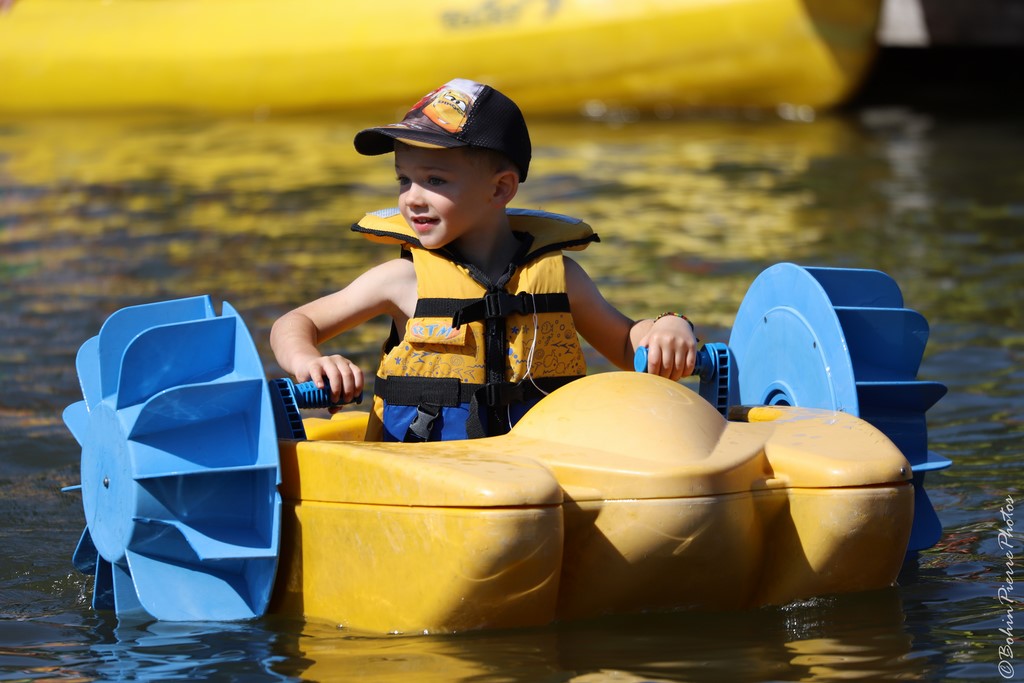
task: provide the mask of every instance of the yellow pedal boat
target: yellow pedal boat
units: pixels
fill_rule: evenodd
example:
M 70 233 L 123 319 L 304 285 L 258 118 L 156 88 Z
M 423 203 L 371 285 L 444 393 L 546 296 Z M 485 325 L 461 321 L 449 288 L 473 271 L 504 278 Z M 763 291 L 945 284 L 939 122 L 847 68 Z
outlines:
M 828 107 L 843 102 L 860 83 L 873 61 L 881 0 L 696 0 L 605 2 L 586 0 L 451 0 L 442 4 L 409 0 L 394 0 L 384 5 L 323 0 L 16 0 L 0 17 L 0 113 L 81 112 L 153 109 L 177 109 L 251 113 L 321 110 L 360 110 L 406 106 L 412 93 L 425 92 L 456 76 L 486 81 L 502 89 L 531 114 L 600 112 L 621 108 L 667 113 L 690 107 Z
M 778 264 L 757 277 L 740 308 L 729 344 L 706 344 L 700 352 L 700 390 L 641 372 L 610 372 L 583 377 L 547 395 L 505 435 L 471 440 L 413 444 L 366 441 L 368 413 L 355 411 L 301 420 L 306 389 L 285 379 L 268 381 L 244 322 L 227 303 L 217 316 L 208 296 L 149 304 L 116 311 L 78 353 L 77 367 L 84 398 L 65 409 L 64 420 L 82 447 L 82 497 L 87 525 L 73 559 L 76 568 L 95 575 L 93 606 L 130 618 L 196 621 L 252 618 L 271 612 L 324 620 L 364 633 L 415 633 L 526 626 L 607 614 L 688 608 L 742 609 L 824 594 L 888 587 L 895 581 L 907 552 L 933 545 L 942 529 L 923 487 L 924 472 L 950 463 L 927 451 L 924 414 L 946 387 L 915 379 L 929 330 L 921 315 L 904 307 L 895 282 L 879 271 L 814 268 Z
M 902 564 L 914 516 L 910 464 L 888 438 L 866 422 L 844 413 L 791 407 L 752 408 L 744 421 L 728 421 L 696 392 L 672 381 L 637 373 L 616 372 L 589 376 L 547 396 L 508 435 L 478 440 L 413 445 L 361 442 L 367 414 L 340 413 L 330 420 L 306 419 L 307 441 L 281 441 L 283 516 L 281 564 L 271 610 L 325 620 L 358 630 L 385 633 L 414 633 L 537 625 L 610 613 L 687 608 L 731 609 L 786 603 L 798 598 L 892 586 Z

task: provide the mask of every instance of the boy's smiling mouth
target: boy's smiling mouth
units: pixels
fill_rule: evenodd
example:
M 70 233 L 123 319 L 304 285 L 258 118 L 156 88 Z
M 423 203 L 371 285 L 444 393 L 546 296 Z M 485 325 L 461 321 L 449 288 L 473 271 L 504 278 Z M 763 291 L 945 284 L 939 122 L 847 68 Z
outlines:
M 419 232 L 425 232 L 438 223 L 438 219 L 420 216 L 422 217 L 412 217 L 411 219 L 412 227 Z

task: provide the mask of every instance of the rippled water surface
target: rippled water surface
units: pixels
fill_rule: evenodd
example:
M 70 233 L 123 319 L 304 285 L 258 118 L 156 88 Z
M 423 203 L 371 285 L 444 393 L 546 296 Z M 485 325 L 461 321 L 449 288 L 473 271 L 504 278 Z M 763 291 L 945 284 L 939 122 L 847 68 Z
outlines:
M 1024 553 L 1024 474 L 1019 464 L 1024 406 L 1022 299 L 1024 276 L 1024 126 L 1013 120 L 976 120 L 897 109 L 866 109 L 804 123 L 743 119 L 607 122 L 534 122 L 535 162 L 516 204 L 581 216 L 595 226 L 604 241 L 577 256 L 611 300 L 635 317 L 679 309 L 697 321 L 704 339 L 726 341 L 738 305 L 754 276 L 775 262 L 881 269 L 897 279 L 907 304 L 931 323 L 931 337 L 919 377 L 948 384 L 950 393 L 928 412 L 931 448 L 953 459 L 953 468 L 929 476 L 929 489 L 945 528 L 941 542 L 906 568 L 895 589 L 820 599 L 754 611 L 621 617 L 541 629 L 442 636 L 362 638 L 328 626 L 269 618 L 246 624 L 123 624 L 90 608 L 91 585 L 71 567 L 70 556 L 84 523 L 79 496 L 59 489 L 77 482 L 79 449 L 61 422 L 62 408 L 80 398 L 74 360 L 78 345 L 97 332 L 106 316 L 125 305 L 206 293 L 232 303 L 248 322 L 270 375 L 278 375 L 266 339 L 274 318 L 295 305 L 336 288 L 393 252 L 348 232 L 361 213 L 393 204 L 394 181 L 388 158 L 359 158 L 351 148 L 352 135 L 366 122 L 331 118 L 248 120 L 165 118 L 0 121 L 0 542 L 0 680 L 279 680 L 552 681 L 995 680 L 1024 677 L 1024 612 L 1006 563 Z M 372 368 L 384 325 L 372 324 L 341 342 L 346 352 Z M 611 369 L 592 356 L 593 371 Z

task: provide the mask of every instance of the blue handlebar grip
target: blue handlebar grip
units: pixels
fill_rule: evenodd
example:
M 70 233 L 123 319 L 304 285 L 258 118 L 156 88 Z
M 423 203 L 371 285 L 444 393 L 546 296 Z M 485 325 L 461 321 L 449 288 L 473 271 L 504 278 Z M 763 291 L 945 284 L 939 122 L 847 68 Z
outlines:
M 642 346 L 637 348 L 634 357 L 634 370 L 637 372 L 647 372 L 648 356 L 648 351 L 647 347 Z
M 700 375 L 705 368 L 710 367 L 711 359 L 707 350 L 703 347 L 697 351 L 694 368 L 692 374 L 693 376 Z M 636 349 L 634 357 L 634 370 L 637 372 L 647 372 L 648 364 L 648 348 L 641 346 Z
M 312 409 L 332 407 L 334 406 L 352 404 L 361 404 L 363 397 L 362 391 L 353 401 L 336 403 L 332 402 L 329 390 L 318 388 L 312 380 L 298 384 L 294 384 L 294 388 L 296 401 L 300 409 Z

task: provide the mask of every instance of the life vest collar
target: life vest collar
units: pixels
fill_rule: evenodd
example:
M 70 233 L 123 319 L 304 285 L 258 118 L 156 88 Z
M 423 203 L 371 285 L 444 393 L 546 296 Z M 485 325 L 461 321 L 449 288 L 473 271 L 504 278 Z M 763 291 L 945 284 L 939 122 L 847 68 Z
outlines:
M 547 252 L 558 250 L 584 250 L 589 244 L 601 241 L 590 225 L 580 219 L 560 214 L 538 210 L 509 208 L 507 213 L 512 231 L 529 234 L 533 240 L 528 252 L 521 256 L 523 262 L 534 259 Z M 367 213 L 356 223 L 351 226 L 352 230 L 363 235 L 372 241 L 387 244 L 397 244 L 423 248 L 416 234 L 406 222 L 396 207 Z

